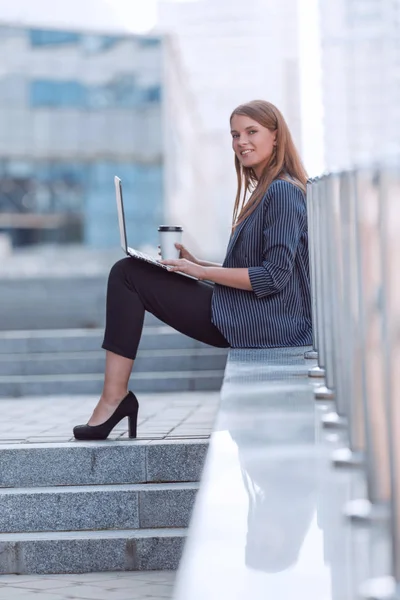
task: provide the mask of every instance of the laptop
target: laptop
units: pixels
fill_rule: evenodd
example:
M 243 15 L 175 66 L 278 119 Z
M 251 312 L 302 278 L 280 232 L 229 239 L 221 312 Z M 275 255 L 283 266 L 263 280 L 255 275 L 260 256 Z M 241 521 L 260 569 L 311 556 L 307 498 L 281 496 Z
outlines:
M 120 236 L 121 246 L 125 254 L 133 258 L 147 262 L 159 268 L 161 268 L 169 272 L 167 266 L 161 263 L 155 258 L 149 255 L 134 249 L 128 246 L 125 221 L 125 216 L 123 203 L 122 184 L 121 179 L 115 175 L 114 180 L 115 186 L 117 207 Z M 174 273 L 193 279 L 198 280 L 198 278 L 175 270 Z

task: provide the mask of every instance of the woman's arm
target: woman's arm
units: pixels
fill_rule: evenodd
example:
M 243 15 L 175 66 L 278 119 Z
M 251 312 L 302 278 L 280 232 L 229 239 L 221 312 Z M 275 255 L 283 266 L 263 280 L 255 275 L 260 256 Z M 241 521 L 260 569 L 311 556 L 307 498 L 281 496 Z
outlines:
M 178 271 L 195 277 L 199 279 L 217 283 L 226 286 L 249 291 L 252 289 L 250 281 L 248 268 L 227 268 L 219 266 L 203 266 L 197 262 L 195 263 L 185 259 L 167 259 L 159 262 L 166 265 L 170 271 Z
M 168 265 L 172 271 L 180 271 L 204 280 L 230 287 L 254 292 L 258 298 L 277 293 L 287 285 L 292 271 L 300 238 L 306 226 L 306 208 L 303 195 L 299 188 L 288 182 L 279 181 L 275 183 L 270 189 L 266 198 L 264 231 L 263 232 L 263 255 L 260 259 L 261 265 L 247 268 L 229 268 L 213 265 L 207 267 L 205 261 L 194 263 L 185 259 L 160 261 L 164 264 Z
M 204 261 L 197 258 L 182 244 L 175 244 L 176 248 L 180 251 L 180 258 L 186 259 L 191 262 L 204 267 L 221 267 L 221 264 L 207 261 Z M 161 257 L 161 253 L 159 252 L 159 253 Z
M 271 187 L 268 194 L 263 235 L 263 261 L 260 266 L 245 268 L 238 268 L 206 267 L 204 278 L 215 283 L 244 290 L 254 291 L 257 297 L 261 297 L 276 293 L 285 287 L 290 277 L 293 267 L 300 237 L 303 230 L 306 216 L 306 209 L 302 193 L 297 187 L 288 182 L 279 182 Z
M 204 267 L 204 275 L 203 279 L 222 285 L 238 289 L 251 291 L 252 287 L 249 275 L 249 270 L 246 268 L 227 268 L 211 266 L 211 267 Z
M 204 267 L 222 267 L 222 264 L 218 263 L 211 262 L 207 261 L 197 260 L 197 264 Z
M 273 183 L 268 192 L 265 218 L 263 254 L 263 260 L 262 265 L 249 268 L 249 276 L 254 293 L 259 298 L 279 292 L 286 286 L 290 278 L 295 261 L 298 245 L 302 234 L 306 229 L 307 216 L 304 195 L 298 187 L 288 182 L 280 181 Z

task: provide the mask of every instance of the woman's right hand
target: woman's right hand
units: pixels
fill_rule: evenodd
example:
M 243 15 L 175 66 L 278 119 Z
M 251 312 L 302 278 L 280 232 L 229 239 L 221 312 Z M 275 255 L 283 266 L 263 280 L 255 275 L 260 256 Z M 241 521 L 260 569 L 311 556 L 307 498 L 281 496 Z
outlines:
M 200 261 L 192 254 L 188 251 L 184 245 L 175 242 L 175 246 L 180 252 L 179 258 L 182 258 L 194 263 L 200 265 Z M 159 253 L 158 251 L 158 253 L 161 258 L 161 253 L 160 246 L 158 246 Z
M 180 257 L 196 264 L 200 264 L 199 260 L 192 254 L 190 253 L 184 245 L 177 243 L 175 243 L 175 247 L 180 250 Z

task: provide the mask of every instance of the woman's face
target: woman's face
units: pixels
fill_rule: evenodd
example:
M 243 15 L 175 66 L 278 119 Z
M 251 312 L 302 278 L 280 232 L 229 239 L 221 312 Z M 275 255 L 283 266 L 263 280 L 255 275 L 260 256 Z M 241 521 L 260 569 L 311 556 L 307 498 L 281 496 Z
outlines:
M 232 118 L 231 123 L 232 145 L 234 151 L 242 165 L 253 169 L 258 179 L 264 168 L 268 163 L 272 154 L 277 132 L 272 132 L 267 128 L 261 125 L 253 119 L 247 116 L 235 114 Z

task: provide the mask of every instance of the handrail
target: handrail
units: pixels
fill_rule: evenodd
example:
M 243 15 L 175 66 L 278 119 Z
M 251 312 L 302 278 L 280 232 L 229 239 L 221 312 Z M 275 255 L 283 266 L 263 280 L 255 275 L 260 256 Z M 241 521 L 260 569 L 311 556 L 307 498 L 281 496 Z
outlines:
M 309 230 L 309 251 L 313 305 L 314 351 L 318 353 L 318 368 L 310 369 L 309 376 L 324 375 L 325 381 L 315 392 L 315 399 L 333 399 L 332 410 L 321 419 L 325 427 L 345 429 L 347 441 L 345 447 L 334 452 L 332 459 L 334 465 L 343 469 L 360 469 L 365 478 L 367 498 L 352 498 L 344 508 L 344 513 L 352 523 L 360 523 L 373 527 L 382 523 L 390 526 L 391 550 L 391 574 L 364 581 L 359 594 L 367 600 L 400 599 L 400 400 L 397 393 L 400 362 L 400 280 L 398 274 L 400 255 L 400 159 L 389 164 L 365 166 L 342 172 L 325 174 L 308 182 L 307 195 Z

